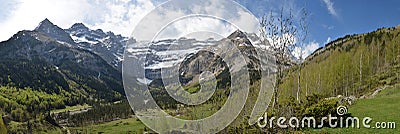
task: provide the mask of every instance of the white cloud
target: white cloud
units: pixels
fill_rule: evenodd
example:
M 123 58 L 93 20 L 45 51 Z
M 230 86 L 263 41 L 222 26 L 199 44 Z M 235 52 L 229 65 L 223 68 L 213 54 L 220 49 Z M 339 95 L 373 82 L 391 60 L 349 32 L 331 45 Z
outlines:
M 23 30 L 33 30 L 39 23 L 41 21 L 47 18 L 55 24 L 63 28 L 68 28 L 75 23 L 82 22 L 93 28 L 100 28 L 106 31 L 111 31 L 128 36 L 131 34 L 134 26 L 145 14 L 153 9 L 154 5 L 148 0 L 138 0 L 134 1 L 124 0 L 59 0 L 56 1 L 52 0 L 37 0 L 33 1 L 29 0 L 14 0 L 14 3 L 18 3 L 7 16 L 3 16 L 2 21 L 0 21 L 0 28 L 2 31 L 0 34 L 0 41 L 8 39 L 17 32 Z
M 176 21 L 173 23 L 169 25 L 164 30 L 160 32 L 158 37 L 157 40 L 168 39 L 178 38 L 182 37 L 195 38 L 199 40 L 205 40 L 209 38 L 219 39 L 222 37 L 226 37 L 228 36 L 237 29 L 237 28 L 232 25 L 230 25 L 220 20 L 213 18 L 201 16 L 193 16 L 191 17 L 186 17 Z
M 324 41 L 324 44 L 328 44 L 331 40 L 331 37 L 328 37 L 326 41 L 325 43 Z
M 330 14 L 336 17 L 338 17 L 338 15 L 334 7 L 334 3 L 330 0 L 323 0 L 326 5 L 328 10 Z
M 144 30 L 136 36 L 146 35 L 146 32 L 153 31 L 158 32 L 164 26 L 175 19 L 184 16 L 192 14 L 207 14 L 225 19 L 246 32 L 258 32 L 258 21 L 250 14 L 246 12 L 237 5 L 235 6 L 228 0 L 221 0 L 217 1 L 213 0 L 188 1 L 180 0 L 173 4 L 164 7 L 152 14 L 147 14 L 155 9 L 155 5 L 149 0 L 56 0 L 37 0 L 33 1 L 23 0 L 15 0 L 18 5 L 11 11 L 9 15 L 0 21 L 0 28 L 2 31 L 0 34 L 0 40 L 6 40 L 19 31 L 24 30 L 32 30 L 43 20 L 47 18 L 55 24 L 65 29 L 70 27 L 75 23 L 81 22 L 85 24 L 90 28 L 95 29 L 102 29 L 105 31 L 110 31 L 127 36 L 131 36 L 132 32 L 146 14 L 151 20 L 140 26 Z M 198 20 L 190 20 L 180 24 L 174 25 L 175 29 L 169 34 L 175 34 L 178 32 L 184 32 L 189 30 L 193 31 L 203 29 L 210 29 L 223 31 L 221 35 L 226 37 L 227 33 L 233 32 L 231 27 L 220 21 L 211 21 L 208 19 L 202 19 Z
M 2 31 L 0 34 L 0 40 L 6 40 L 18 31 L 26 29 L 31 30 L 35 28 L 38 24 L 41 21 L 45 18 L 48 18 L 58 25 L 65 27 L 65 26 L 70 25 L 74 22 L 76 22 L 79 20 L 83 20 L 85 16 L 85 11 L 90 5 L 88 2 L 79 0 L 60 0 L 58 1 L 50 0 L 20 1 L 14 1 L 19 4 L 16 6 L 14 11 L 10 11 L 8 17 L 5 17 L 3 21 L 0 24 L 0 28 Z
M 109 11 L 104 15 L 104 17 L 103 21 L 97 22 L 92 26 L 95 28 L 102 29 L 107 31 L 111 31 L 122 34 L 122 35 L 126 36 L 130 36 L 131 33 L 139 21 L 147 14 L 152 10 L 155 8 L 155 7 L 151 1 L 147 0 L 136 0 L 136 4 L 131 4 L 129 0 L 120 0 L 116 3 L 111 1 L 105 0 L 105 5 L 110 5 L 105 8 Z
M 189 1 L 180 0 L 176 1 L 171 1 L 157 8 L 144 17 L 144 18 L 138 25 L 133 34 L 133 36 L 138 40 L 152 40 L 155 35 L 159 32 L 159 39 L 172 38 L 178 38 L 183 35 L 187 35 L 197 31 L 213 32 L 217 34 L 225 37 L 238 28 L 239 29 L 246 32 L 258 32 L 258 21 L 249 13 L 244 11 L 241 6 L 237 5 L 228 0 L 221 0 L 217 1 L 213 0 L 207 0 Z M 201 15 L 199 16 L 193 17 L 193 15 Z M 231 24 L 226 24 L 228 22 Z M 164 31 L 159 31 L 163 29 Z
M 309 43 L 302 48 L 298 47 L 296 47 L 292 53 L 295 57 L 299 59 L 300 55 L 301 55 L 303 59 L 304 59 L 311 54 L 317 49 L 321 46 L 318 45 L 320 44 L 314 41 L 313 41 Z

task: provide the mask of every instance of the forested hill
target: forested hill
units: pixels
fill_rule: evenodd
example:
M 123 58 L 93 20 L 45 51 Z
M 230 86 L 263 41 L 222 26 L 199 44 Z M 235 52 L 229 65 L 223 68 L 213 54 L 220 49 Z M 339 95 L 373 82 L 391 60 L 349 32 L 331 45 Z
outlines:
M 27 87 L 50 94 L 59 94 L 66 92 L 73 94 L 70 98 L 80 102 L 79 98 L 92 98 L 101 100 L 112 101 L 116 100 L 120 96 L 124 94 L 122 83 L 121 72 L 110 65 L 103 59 L 94 53 L 84 49 L 75 46 L 74 42 L 67 41 L 71 38 L 65 31 L 45 19 L 34 31 L 20 31 L 8 40 L 0 43 L 0 84 L 21 88 Z M 67 102 L 71 104 L 76 102 Z
M 281 95 L 289 95 L 296 96 L 298 88 L 301 88 L 300 93 L 302 98 L 313 93 L 321 94 L 327 97 L 341 95 L 348 96 L 352 95 L 359 97 L 373 91 L 378 87 L 385 85 L 392 85 L 400 82 L 400 26 L 389 28 L 381 28 L 375 31 L 369 33 L 356 35 L 348 35 L 331 42 L 314 52 L 311 56 L 307 57 L 303 64 L 295 66 L 288 70 L 288 74 L 281 86 Z M 301 69 L 299 78 L 299 68 Z
M 66 32 L 46 19 L 35 30 L 29 31 L 25 30 L 19 32 L 14 35 L 7 41 L 0 42 L 0 115 L 9 117 L 14 121 L 25 122 L 47 113 L 51 110 L 55 109 L 59 109 L 80 104 L 87 104 L 107 102 L 112 102 L 123 99 L 124 91 L 122 85 L 121 73 L 96 54 L 87 50 L 77 47 Z
M 121 72 L 96 53 L 78 46 L 78 44 L 71 39 L 70 35 L 64 30 L 55 25 L 46 19 L 40 23 L 36 29 L 31 31 L 25 30 L 18 32 L 9 39 L 0 43 L 0 114 L 5 120 L 7 125 L 11 121 L 24 123 L 28 126 L 34 122 L 38 121 L 47 124 L 52 122 L 49 117 L 50 111 L 56 109 L 63 109 L 69 106 L 88 104 L 90 105 L 104 103 L 109 103 L 122 100 L 125 94 L 122 84 L 122 79 Z M 11 130 L 15 132 L 21 130 Z

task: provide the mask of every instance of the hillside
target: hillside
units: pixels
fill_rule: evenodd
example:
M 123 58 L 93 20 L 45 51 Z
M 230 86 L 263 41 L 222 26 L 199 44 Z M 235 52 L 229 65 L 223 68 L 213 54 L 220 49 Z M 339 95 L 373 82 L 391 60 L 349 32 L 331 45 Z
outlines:
M 301 64 L 295 65 L 285 69 L 285 76 L 283 82 L 279 86 L 279 91 L 278 107 L 267 109 L 268 117 L 274 116 L 279 117 L 308 117 L 312 116 L 318 119 L 329 114 L 336 114 L 336 108 L 341 105 L 349 106 L 351 111 L 351 116 L 380 114 L 377 111 L 361 110 L 366 108 L 370 108 L 371 105 L 359 104 L 358 100 L 362 103 L 369 100 L 358 99 L 364 98 L 379 89 L 386 86 L 394 86 L 400 82 L 400 26 L 391 28 L 381 28 L 375 31 L 369 33 L 356 35 L 349 35 L 331 42 L 325 46 L 317 50 L 311 55 Z M 238 118 L 228 127 L 221 132 L 261 132 L 284 133 L 292 133 L 304 130 L 303 128 L 297 129 L 286 129 L 272 128 L 261 129 L 255 125 L 251 126 L 245 125 L 258 94 L 259 83 L 255 82 L 251 87 L 250 93 L 245 106 Z M 394 111 L 385 110 L 389 114 L 381 114 L 383 116 L 373 116 L 377 120 L 386 121 L 396 121 L 400 119 L 398 116 L 391 116 Z M 348 102 L 342 101 L 347 98 L 353 98 L 357 99 L 350 102 L 356 104 L 354 109 Z M 378 99 L 379 103 L 389 103 L 396 100 L 390 99 Z M 300 83 L 300 104 L 296 99 L 297 91 Z M 342 132 L 341 129 L 334 129 L 331 131 L 321 131 L 324 132 Z M 387 106 L 392 108 L 397 107 L 394 103 Z M 385 132 L 394 132 L 394 130 L 389 130 Z M 367 131 L 365 132 L 376 132 L 378 131 Z M 391 90 L 398 90 L 397 87 Z M 373 105 L 378 105 L 375 101 Z M 385 108 L 385 105 L 380 106 Z
M 381 28 L 375 31 L 369 33 L 357 35 L 348 35 L 331 42 L 324 47 L 317 50 L 307 58 L 302 65 L 300 79 L 301 96 L 303 99 L 308 95 L 315 93 L 320 94 L 327 97 L 340 95 L 347 96 L 352 96 L 360 97 L 365 94 L 375 91 L 376 88 L 386 85 L 392 85 L 400 82 L 399 72 L 400 68 L 400 27 L 386 28 Z M 298 69 L 300 65 L 287 69 L 288 73 L 283 84 L 280 86 L 282 97 L 287 95 L 296 96 L 296 92 L 298 87 L 299 77 Z
M 0 43 L 0 81 L 1 85 L 9 85 L 21 88 L 29 87 L 35 90 L 43 91 L 50 94 L 59 94 L 63 91 L 72 93 L 75 97 L 82 96 L 81 98 L 90 98 L 103 99 L 109 101 L 115 100 L 124 93 L 121 80 L 121 73 L 99 56 L 91 52 L 74 46 L 75 44 L 68 33 L 53 24 L 46 19 L 33 31 L 20 31 L 8 40 Z
M 371 128 L 367 128 L 361 127 L 360 129 L 356 128 L 345 128 L 341 129 L 327 128 L 312 130 L 308 130 L 309 132 L 314 133 L 383 133 L 381 134 L 388 133 L 399 133 L 400 131 L 398 128 L 395 128 L 398 122 L 400 122 L 400 116 L 397 114 L 400 109 L 399 104 L 400 106 L 400 84 L 395 86 L 387 87 L 383 91 L 378 93 L 375 97 L 371 98 L 358 100 L 357 103 L 349 107 L 349 112 L 356 117 L 370 117 L 374 120 L 370 124 Z M 378 127 L 382 127 L 382 125 L 378 126 L 375 126 L 377 122 L 386 124 L 385 128 L 376 128 Z M 394 122 L 396 123 L 395 127 L 388 125 Z M 375 108 L 371 108 L 372 105 Z M 386 103 L 391 102 L 393 103 Z
M 69 34 L 46 19 L 40 23 L 36 29 L 31 31 L 26 30 L 18 32 L 9 39 L 0 43 L 0 113 L 10 121 L 23 124 L 28 126 L 35 122 L 49 126 L 54 125 L 48 115 L 50 110 L 59 109 L 80 104 L 107 103 L 123 99 L 124 93 L 122 83 L 121 72 L 110 64 L 100 56 L 93 52 L 79 47 Z M 21 127 L 17 129 L 23 130 Z

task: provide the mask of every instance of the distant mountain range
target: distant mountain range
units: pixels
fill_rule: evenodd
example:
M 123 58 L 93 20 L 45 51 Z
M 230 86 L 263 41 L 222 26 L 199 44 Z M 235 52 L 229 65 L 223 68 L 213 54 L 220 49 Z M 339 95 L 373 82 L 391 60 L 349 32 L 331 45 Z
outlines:
M 169 68 L 181 62 L 186 58 L 195 54 L 200 50 L 208 47 L 217 45 L 220 41 L 212 39 L 201 41 L 194 39 L 183 38 L 162 40 L 154 42 L 138 42 L 133 39 L 112 33 L 114 32 L 105 32 L 100 29 L 94 30 L 90 29 L 81 23 L 77 23 L 66 29 L 62 29 L 45 18 L 33 31 L 21 31 L 14 35 L 8 40 L 0 43 L 0 81 L 2 85 L 12 83 L 21 87 L 30 87 L 45 90 L 50 93 L 58 93 L 62 90 L 77 92 L 91 98 L 95 97 L 106 98 L 112 100 L 124 94 L 121 75 L 123 56 L 125 49 L 127 54 L 134 56 L 146 56 L 146 80 L 138 79 L 140 83 L 147 83 L 152 80 L 161 78 L 160 68 Z M 245 46 L 255 44 L 258 37 L 254 34 L 250 34 L 239 31 L 236 31 L 226 39 L 238 40 L 242 41 L 238 46 Z M 135 44 L 125 48 L 128 41 Z

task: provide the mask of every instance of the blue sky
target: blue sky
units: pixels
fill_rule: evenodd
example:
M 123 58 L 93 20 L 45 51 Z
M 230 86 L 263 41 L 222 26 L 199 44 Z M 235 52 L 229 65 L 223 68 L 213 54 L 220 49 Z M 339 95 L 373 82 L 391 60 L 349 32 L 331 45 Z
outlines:
M 271 2 L 271 0 L 260 0 L 254 4 L 249 0 L 237 0 L 255 14 L 256 16 L 260 16 L 271 10 L 277 10 L 275 9 L 269 9 L 264 6 L 272 3 L 273 7 L 282 7 L 280 6 L 291 7 L 297 9 L 305 7 L 310 14 L 309 21 L 310 41 L 316 41 L 321 46 L 326 43 L 328 39 L 333 40 L 344 36 L 348 34 L 354 34 L 370 32 L 382 27 L 392 27 L 400 24 L 400 1 L 396 0 L 386 0 L 382 1 L 374 0 L 300 0 L 292 1 L 288 0 Z
M 396 0 L 387 0 L 383 1 L 371 0 L 335 0 L 333 4 L 333 8 L 337 15 L 332 15 L 329 11 L 327 7 L 325 2 L 321 1 L 313 2 L 308 1 L 305 6 L 312 14 L 310 24 L 311 39 L 314 39 L 322 45 L 328 38 L 336 39 L 345 35 L 350 34 L 356 34 L 370 32 L 382 27 L 391 27 L 396 26 L 400 24 L 400 1 Z
M 41 20 L 48 18 L 57 25 L 63 28 L 69 28 L 73 23 L 82 22 L 93 29 L 99 28 L 127 36 L 131 34 L 132 28 L 127 28 L 137 24 L 139 20 L 158 5 L 167 0 L 60 0 L 56 1 L 52 0 L 38 0 L 34 1 L 12 0 L 0 0 L 0 36 L 0 40 L 6 40 L 18 31 L 26 29 L 31 30 L 35 28 Z M 303 7 L 307 9 L 310 14 L 309 23 L 309 27 L 310 35 L 308 39 L 309 44 L 308 53 L 323 45 L 327 42 L 349 34 L 366 33 L 382 27 L 392 27 L 400 24 L 400 1 L 396 0 L 386 0 L 384 1 L 370 0 L 283 0 L 235 0 L 253 13 L 257 18 L 271 11 L 276 11 L 281 7 L 290 8 L 297 12 Z

